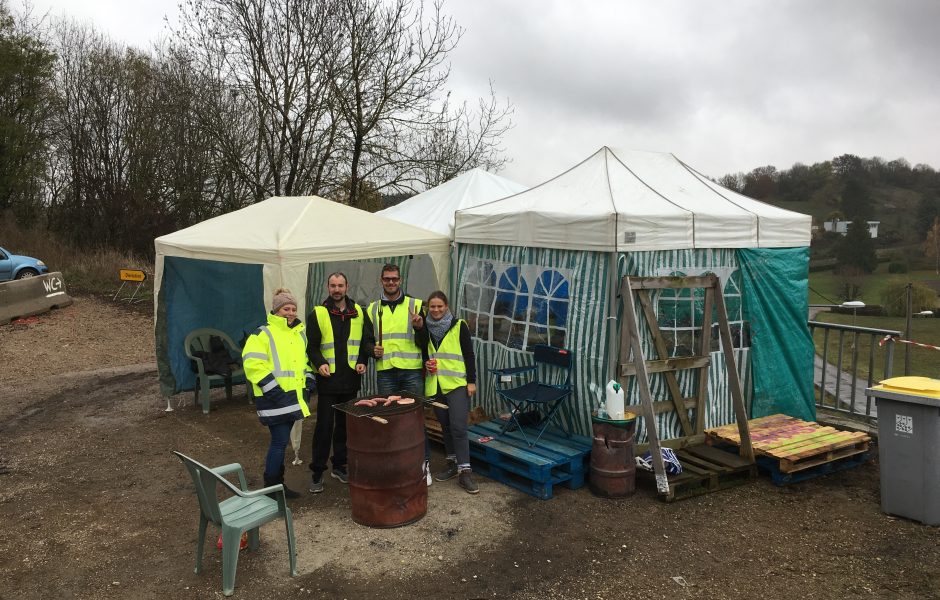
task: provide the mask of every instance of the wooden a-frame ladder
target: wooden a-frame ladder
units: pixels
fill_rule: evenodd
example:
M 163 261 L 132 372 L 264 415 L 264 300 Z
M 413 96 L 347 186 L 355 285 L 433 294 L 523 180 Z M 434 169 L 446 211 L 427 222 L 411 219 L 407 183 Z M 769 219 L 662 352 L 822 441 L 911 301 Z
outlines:
M 686 477 L 679 476 L 675 482 L 695 479 L 696 486 L 690 495 L 725 487 L 720 479 L 736 473 L 756 474 L 754 454 L 750 438 L 747 416 L 733 350 L 732 338 L 720 282 L 717 276 L 712 274 L 698 277 L 622 277 L 619 295 L 622 299 L 619 380 L 626 390 L 629 377 L 636 378 L 658 492 L 670 500 L 675 497 L 675 486 L 671 487 L 661 452 L 663 445 L 682 451 L 679 455 Z M 705 289 L 702 329 L 696 355 L 671 358 L 660 328 L 649 291 L 664 289 Z M 713 308 L 716 313 L 723 357 L 727 368 L 728 385 L 741 441 L 739 453 L 740 457 L 706 446 L 705 426 Z M 682 436 L 662 443 L 656 424 L 656 414 L 675 411 L 682 430 Z M 644 357 L 640 338 L 639 321 L 635 306 L 634 293 L 638 299 L 658 356 L 650 361 Z M 698 371 L 695 397 L 683 398 L 676 372 L 693 369 Z M 653 402 L 648 377 L 653 373 L 660 373 L 664 376 L 671 400 Z

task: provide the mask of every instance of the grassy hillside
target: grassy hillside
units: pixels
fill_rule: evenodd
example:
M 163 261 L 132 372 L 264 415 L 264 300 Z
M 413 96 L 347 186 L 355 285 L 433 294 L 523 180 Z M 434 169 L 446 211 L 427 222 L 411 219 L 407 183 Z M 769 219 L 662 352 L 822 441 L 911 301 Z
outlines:
M 881 294 L 884 288 L 893 283 L 923 282 L 928 284 L 940 281 L 940 277 L 932 270 L 919 270 L 906 273 L 887 273 L 888 263 L 881 263 L 874 273 L 865 277 L 861 283 L 861 296 L 853 299 L 861 300 L 867 304 L 881 304 Z M 809 279 L 810 291 L 809 300 L 810 304 L 817 304 L 840 303 L 844 300 L 840 296 L 840 283 L 842 279 L 831 270 L 810 273 Z
M 817 314 L 817 321 L 896 331 L 904 332 L 905 319 L 900 317 L 868 317 L 829 313 Z M 917 375 L 940 379 L 940 351 L 910 345 L 911 361 L 911 375 Z M 917 318 L 912 320 L 911 340 L 940 346 L 940 318 Z M 872 341 L 871 335 L 860 335 L 857 341 L 859 352 L 858 370 L 860 377 L 867 378 L 869 371 L 868 359 Z M 906 345 L 899 343 L 895 345 L 892 375 L 897 376 L 904 375 L 904 370 Z M 877 381 L 883 378 L 886 355 L 885 347 L 877 348 L 878 341 L 877 336 L 873 343 L 877 346 L 873 379 Z M 839 334 L 834 332 L 829 332 L 827 360 L 834 365 L 838 355 Z M 854 342 L 853 336 L 845 335 L 843 342 L 843 369 L 851 370 L 851 346 Z M 816 330 L 814 340 L 817 354 L 822 355 L 824 331 Z

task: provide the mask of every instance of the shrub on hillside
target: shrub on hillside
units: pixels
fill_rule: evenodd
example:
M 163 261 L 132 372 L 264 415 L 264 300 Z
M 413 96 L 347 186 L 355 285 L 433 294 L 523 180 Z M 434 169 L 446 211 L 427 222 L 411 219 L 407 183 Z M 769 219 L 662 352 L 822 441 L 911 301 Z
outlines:
M 884 288 L 881 295 L 882 304 L 887 315 L 892 316 L 905 316 L 907 309 L 907 283 L 892 283 Z M 911 291 L 912 303 L 912 312 L 916 313 L 925 310 L 933 310 L 936 304 L 937 294 L 930 288 L 920 283 L 913 283 Z
M 902 261 L 894 261 L 889 263 L 888 268 L 888 272 L 893 274 L 898 273 L 906 273 L 909 271 L 909 267 L 907 263 Z
M 26 254 L 43 260 L 51 271 L 62 271 L 69 290 L 75 292 L 85 292 L 107 294 L 113 294 L 120 285 L 119 269 L 142 269 L 149 275 L 145 286 L 152 291 L 152 262 L 128 253 L 106 248 L 83 250 L 71 245 L 49 230 L 37 226 L 26 228 L 17 225 L 15 220 L 8 213 L 0 216 L 0 244 L 13 252 Z

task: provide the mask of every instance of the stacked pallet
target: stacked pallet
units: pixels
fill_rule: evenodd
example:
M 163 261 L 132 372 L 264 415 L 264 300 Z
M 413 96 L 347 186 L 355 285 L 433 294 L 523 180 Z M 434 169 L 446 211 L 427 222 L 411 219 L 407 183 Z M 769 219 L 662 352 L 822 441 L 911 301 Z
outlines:
M 871 437 L 864 433 L 838 430 L 834 428 L 780 414 L 749 420 L 751 442 L 759 465 L 772 473 L 774 482 L 778 484 L 795 482 L 857 465 L 867 460 Z M 740 446 L 737 425 L 733 424 L 706 430 L 708 444 Z
M 554 486 L 563 485 L 571 489 L 578 489 L 584 485 L 589 471 L 589 458 L 592 445 L 591 437 L 569 434 L 549 427 L 535 445 L 531 447 L 519 431 L 500 432 L 504 423 L 499 418 L 472 425 L 469 430 L 470 452 L 474 471 L 531 495 L 541 499 L 551 499 L 554 493 Z

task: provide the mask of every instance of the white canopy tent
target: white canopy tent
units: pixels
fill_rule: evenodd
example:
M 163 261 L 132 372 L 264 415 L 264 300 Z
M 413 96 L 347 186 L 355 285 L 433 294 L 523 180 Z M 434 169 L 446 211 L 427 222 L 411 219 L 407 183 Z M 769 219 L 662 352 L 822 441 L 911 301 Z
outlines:
M 324 282 L 316 281 L 309 285 L 308 278 L 320 279 L 333 270 L 343 270 L 351 275 L 350 285 L 361 291 L 364 273 L 369 272 L 368 283 L 377 286 L 382 261 L 389 260 L 399 263 L 413 287 L 423 294 L 448 284 L 450 267 L 450 239 L 446 236 L 314 196 L 304 197 L 275 197 L 155 239 L 155 334 L 162 391 L 167 395 L 191 388 L 194 380 L 182 343 L 188 331 L 207 326 L 226 332 L 236 341 L 260 323 L 269 307 L 274 290 L 281 286 L 292 290 L 298 302 L 298 315 L 306 319 L 309 302 L 316 302 Z M 362 302 L 377 296 L 377 292 L 355 297 Z M 356 272 L 357 263 L 364 268 Z
M 159 295 L 165 256 L 171 256 L 236 263 L 262 264 L 264 271 L 264 294 L 267 307 L 276 288 L 284 286 L 297 291 L 306 290 L 308 267 L 311 263 L 425 254 L 430 257 L 440 285 L 449 280 L 449 238 L 415 226 L 401 223 L 315 196 L 303 197 L 274 197 L 234 212 L 219 216 L 156 239 L 155 298 Z M 298 307 L 298 314 L 306 315 L 306 307 L 302 305 Z
M 389 208 L 377 212 L 376 214 L 404 223 L 415 225 L 447 236 L 452 240 L 454 233 L 454 215 L 457 210 L 473 207 L 513 195 L 528 189 L 523 185 L 476 167 L 448 181 Z
M 455 241 L 468 243 L 614 252 L 697 248 L 748 248 L 809 246 L 811 217 L 759 202 L 716 184 L 671 154 L 637 151 L 615 150 L 605 146 L 579 164 L 549 181 L 514 196 L 472 208 L 459 210 L 456 216 Z
M 805 328 L 805 290 L 812 217 L 762 203 L 716 184 L 671 154 L 612 149 L 605 146 L 567 171 L 522 193 L 456 212 L 454 237 L 457 249 L 454 262 L 456 315 L 470 324 L 479 362 L 502 369 L 526 363 L 525 352 L 535 344 L 547 343 L 574 350 L 578 379 L 571 427 L 585 434 L 590 431 L 590 412 L 598 400 L 591 386 L 600 386 L 617 375 L 619 284 L 623 276 L 718 275 L 726 301 L 732 308 L 739 364 L 753 365 L 754 381 L 773 382 L 805 392 L 799 379 L 812 353 L 811 339 L 797 334 Z M 663 301 L 661 331 L 666 331 L 674 349 L 685 345 L 702 317 L 693 296 L 660 294 L 653 303 Z M 732 414 L 723 363 L 716 357 L 709 378 L 708 424 L 726 424 Z M 764 390 L 753 392 L 762 410 L 771 407 L 803 416 L 813 413 L 812 391 L 781 409 L 776 397 Z M 475 399 L 489 412 L 504 410 L 492 389 L 484 386 Z M 667 430 L 674 431 L 678 423 L 668 422 Z

